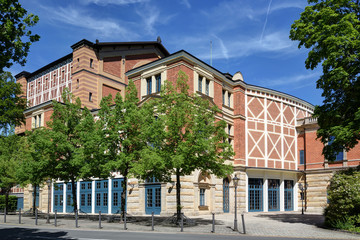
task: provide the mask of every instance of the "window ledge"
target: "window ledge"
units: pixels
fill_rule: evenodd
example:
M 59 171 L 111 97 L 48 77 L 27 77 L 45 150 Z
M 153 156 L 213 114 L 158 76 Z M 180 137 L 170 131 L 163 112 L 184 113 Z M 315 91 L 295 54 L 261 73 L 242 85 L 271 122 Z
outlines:
M 234 111 L 234 108 L 232 108 L 228 106 L 223 104 L 222 107 L 226 108 L 232 111 Z
M 206 206 L 198 206 L 199 210 L 204 210 L 202 211 L 206 210 L 209 210 L 209 207 L 205 205 Z

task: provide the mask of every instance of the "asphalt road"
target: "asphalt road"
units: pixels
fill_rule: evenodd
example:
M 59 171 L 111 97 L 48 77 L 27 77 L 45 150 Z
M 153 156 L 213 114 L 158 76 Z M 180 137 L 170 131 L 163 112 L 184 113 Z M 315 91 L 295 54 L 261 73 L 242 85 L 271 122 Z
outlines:
M 114 240 L 169 240 L 167 239 L 176 240 L 188 239 L 201 240 L 216 240 L 220 239 L 229 240 L 237 239 L 246 240 L 276 240 L 280 239 L 283 240 L 294 239 L 294 238 L 272 237 L 247 236 L 242 234 L 236 235 L 207 234 L 171 233 L 141 232 L 122 232 L 98 230 L 71 230 L 47 228 L 22 227 L 9 225 L 4 225 L 0 224 L 0 240 L 33 240 L 37 239 L 66 240 Z M 307 238 L 296 238 L 299 240 Z

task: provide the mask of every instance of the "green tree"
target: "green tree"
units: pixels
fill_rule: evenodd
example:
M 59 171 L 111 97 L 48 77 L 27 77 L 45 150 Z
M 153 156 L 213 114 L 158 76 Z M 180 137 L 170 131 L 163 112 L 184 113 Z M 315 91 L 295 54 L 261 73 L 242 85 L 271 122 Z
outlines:
M 33 201 L 32 206 L 33 214 L 35 214 L 36 205 L 37 187 L 42 187 L 45 181 L 53 176 L 54 176 L 53 167 L 51 164 L 50 151 L 49 153 L 51 140 L 49 132 L 51 130 L 44 128 L 40 128 L 30 132 L 26 132 L 26 138 L 22 147 L 22 151 L 26 154 L 23 154 L 27 156 L 20 160 L 20 163 L 17 169 L 17 177 L 18 183 L 25 187 L 28 184 L 32 184 L 33 190 Z
M 228 136 L 225 131 L 226 123 L 222 120 L 217 121 L 215 117 L 219 110 L 216 106 L 212 106 L 209 100 L 196 95 L 189 94 L 189 88 L 187 80 L 187 76 L 184 72 L 179 71 L 175 87 L 171 82 L 166 81 L 166 86 L 161 92 L 161 97 L 153 102 L 153 108 L 158 118 L 153 118 L 143 130 L 149 143 L 147 148 L 142 151 L 143 157 L 137 169 L 143 179 L 154 177 L 160 180 L 170 181 L 172 175 L 176 175 L 176 189 L 177 221 L 181 216 L 181 176 L 189 175 L 196 170 L 223 177 L 232 172 L 232 166 L 225 164 L 225 161 L 230 159 L 234 154 L 231 145 L 227 142 Z
M 355 146 L 360 138 L 360 57 L 360 0 L 308 0 L 309 6 L 306 7 L 299 20 L 295 21 L 291 28 L 290 35 L 290 39 L 299 41 L 299 48 L 303 47 L 310 49 L 305 64 L 306 68 L 312 70 L 322 63 L 323 74 L 317 81 L 317 87 L 323 90 L 322 96 L 324 97 L 323 105 L 316 106 L 314 116 L 318 118 L 319 129 L 317 135 L 325 145 L 323 151 L 324 156 L 330 160 L 334 160 L 336 153 L 345 150 L 347 151 Z M 335 138 L 332 144 L 326 144 L 331 138 Z
M 38 41 L 40 37 L 36 34 L 33 34 L 29 28 L 34 26 L 39 20 L 38 16 L 32 14 L 28 14 L 26 10 L 22 7 L 18 0 L 0 0 L 0 11 L 1 15 L 0 22 L 1 26 L 0 43 L 0 73 L 2 73 L 4 68 L 10 68 L 14 63 L 18 63 L 21 65 L 25 64 L 29 49 L 32 43 Z
M 94 129 L 94 119 L 90 111 L 86 107 L 82 110 L 81 106 L 81 102 L 79 98 L 73 100 L 73 95 L 66 89 L 62 94 L 63 103 L 53 101 L 53 113 L 51 118 L 52 120 L 47 123 L 50 129 L 49 133 L 50 137 L 43 143 L 48 146 L 52 165 L 54 166 L 54 173 L 53 178 L 58 178 L 66 182 L 70 182 L 72 187 L 72 196 L 74 211 L 77 212 L 76 182 L 82 178 L 88 178 L 91 173 L 89 170 L 88 163 L 92 161 L 92 158 L 86 158 L 85 141 L 86 141 L 85 136 L 88 134 L 93 134 L 92 130 Z
M 131 80 L 126 91 L 125 98 L 124 100 L 118 92 L 113 102 L 111 95 L 103 99 L 100 105 L 102 107 L 99 111 L 97 125 L 99 140 L 102 142 L 101 147 L 97 148 L 103 156 L 98 156 L 104 161 L 99 164 L 105 172 L 102 173 L 105 175 L 109 175 L 110 171 L 118 172 L 124 177 L 123 186 L 122 184 L 123 191 L 121 195 L 121 211 L 124 215 L 125 210 L 127 187 L 128 178 L 131 174 L 135 164 L 139 162 L 141 150 L 145 147 L 147 143 L 143 138 L 142 127 L 146 121 L 147 118 L 153 116 L 153 112 L 145 112 L 146 108 L 141 108 L 138 106 L 139 100 L 137 97 L 137 91 L 134 83 Z
M 26 107 L 26 99 L 21 97 L 22 93 L 20 84 L 17 84 L 15 80 L 9 72 L 0 73 L 0 128 L 5 134 L 9 132 L 10 128 L 21 124 L 24 120 L 24 116 L 23 112 Z
M 10 191 L 12 187 L 16 186 L 17 182 L 17 176 L 16 172 L 21 161 L 25 157 L 24 154 L 25 152 L 21 150 L 24 143 L 24 138 L 16 135 L 12 134 L 7 136 L 0 136 L 0 185 L 1 191 L 5 196 L 5 205 L 8 210 L 8 199 Z

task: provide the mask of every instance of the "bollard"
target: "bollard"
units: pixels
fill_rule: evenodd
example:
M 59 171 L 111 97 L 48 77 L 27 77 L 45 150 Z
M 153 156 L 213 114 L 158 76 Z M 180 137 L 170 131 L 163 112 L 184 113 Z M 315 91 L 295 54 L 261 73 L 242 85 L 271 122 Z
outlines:
M 7 210 L 8 209 L 4 208 L 4 223 L 6 223 L 6 220 Z
M 154 212 L 152 212 L 152 231 L 154 231 Z
M 21 224 L 21 208 L 19 208 L 19 224 Z
M 38 225 L 38 211 L 39 210 L 35 209 L 35 225 Z
M 127 230 L 127 223 L 126 214 L 126 210 L 124 213 L 124 230 Z
M 76 225 L 75 227 L 78 228 L 78 210 L 76 210 L 75 213 L 75 224 L 76 222 L 75 226 Z
M 246 234 L 245 223 L 244 218 L 244 214 L 241 214 L 242 219 L 243 233 Z
M 101 211 L 99 211 L 99 229 L 103 228 L 101 226 Z
M 210 232 L 215 233 L 215 213 L 212 213 L 212 231 Z
M 183 213 L 181 213 L 181 232 L 183 232 Z
M 54 222 L 55 226 L 56 228 L 57 226 L 57 210 L 55 210 Z

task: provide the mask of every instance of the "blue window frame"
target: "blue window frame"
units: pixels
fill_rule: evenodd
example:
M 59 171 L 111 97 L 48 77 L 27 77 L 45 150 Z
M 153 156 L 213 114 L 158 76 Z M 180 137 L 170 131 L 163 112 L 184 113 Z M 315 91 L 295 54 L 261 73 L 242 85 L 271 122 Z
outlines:
M 249 202 L 248 209 L 249 207 L 249 212 L 262 211 L 263 209 L 263 179 L 255 178 L 249 178 L 248 181 L 248 190 L 249 194 L 248 199 L 249 197 L 248 204 Z
M 200 189 L 200 206 L 205 206 L 205 189 L 201 188 Z
M 300 156 L 300 165 L 303 165 L 304 163 L 304 150 L 300 150 L 299 152 Z
M 202 92 L 202 78 L 204 77 L 200 76 L 198 78 L 198 91 L 201 92 Z
M 73 204 L 72 190 L 72 186 L 71 183 L 67 183 L 66 186 L 67 186 L 66 189 L 66 212 L 73 212 L 74 209 Z M 75 191 L 76 193 L 76 188 Z M 76 187 L 76 184 L 75 185 Z
M 155 76 L 156 82 L 156 92 L 160 92 L 161 90 L 161 74 L 159 74 Z
M 54 185 L 54 201 L 53 205 L 54 207 L 54 211 L 57 210 L 57 212 L 63 212 L 63 192 L 64 194 L 63 187 L 63 183 L 57 183 L 55 184 Z
M 152 77 L 150 77 L 146 79 L 147 87 L 147 94 L 151 94 L 152 92 Z
M 292 211 L 293 209 L 293 187 L 294 183 L 293 180 L 285 180 L 284 183 L 284 207 L 285 211 Z
M 123 193 L 123 178 L 112 179 L 112 209 L 111 211 L 113 214 L 120 213 L 121 209 L 121 196 Z M 126 203 L 125 205 L 125 210 L 126 208 Z M 127 197 L 126 195 L 125 198 Z
M 100 211 L 103 213 L 108 213 L 108 180 L 96 180 L 95 183 L 96 188 L 95 189 L 95 213 L 97 213 Z
M 268 210 L 271 211 L 278 211 L 280 210 L 280 206 L 279 201 L 280 203 L 280 196 L 279 198 L 280 193 L 279 188 L 280 190 L 280 180 L 276 179 L 268 179 Z
M 152 214 L 153 211 L 154 213 L 155 214 L 160 214 L 161 210 L 161 185 L 159 184 L 147 184 L 145 187 L 145 210 L 146 214 Z
M 87 213 L 91 213 L 92 207 L 92 184 L 89 180 L 88 182 L 81 182 L 80 185 L 80 212 Z
M 17 210 L 21 209 L 19 208 L 23 209 L 24 207 L 24 198 L 22 197 L 18 197 L 17 200 Z
M 36 190 L 35 203 L 35 207 L 38 208 L 39 206 L 39 191 L 40 189 L 38 185 L 36 188 Z M 33 205 L 33 202 L 31 202 L 31 209 Z M 34 199 L 34 193 L 33 191 L 32 196 Z

